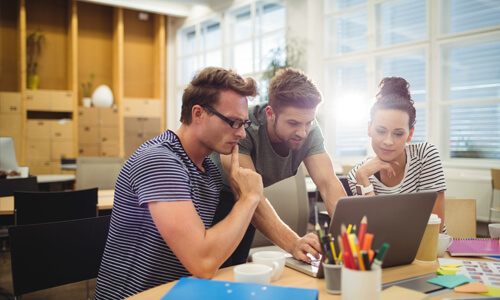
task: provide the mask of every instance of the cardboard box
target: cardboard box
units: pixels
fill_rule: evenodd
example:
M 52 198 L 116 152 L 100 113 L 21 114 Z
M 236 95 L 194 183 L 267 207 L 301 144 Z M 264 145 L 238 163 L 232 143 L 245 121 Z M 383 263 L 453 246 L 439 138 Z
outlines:
M 119 125 L 119 118 L 118 109 L 116 108 L 99 108 L 99 121 L 100 126 L 107 127 L 118 127 Z
M 51 92 L 51 111 L 72 112 L 73 110 L 73 93 L 70 91 L 61 91 L 55 90 Z
M 26 102 L 27 110 L 35 110 L 46 111 L 51 110 L 51 95 L 50 97 L 51 91 L 47 90 L 27 90 L 26 93 Z
M 94 126 L 79 126 L 78 130 L 79 144 L 96 144 L 100 141 L 99 134 L 99 128 Z
M 27 165 L 29 166 L 29 172 L 31 175 L 50 174 L 52 173 L 52 165 L 50 161 L 49 160 L 43 161 L 38 161 L 34 160 L 36 161 L 27 161 Z
M 78 126 L 98 126 L 99 124 L 98 119 L 99 121 L 99 112 L 98 108 L 94 108 L 88 107 L 90 108 L 84 107 L 79 107 L 78 110 Z
M 51 144 L 50 140 L 42 141 L 27 140 L 26 143 L 26 156 L 27 160 L 32 161 L 38 161 L 42 160 L 43 161 L 47 160 L 47 161 L 51 159 Z
M 141 98 L 124 98 L 122 104 L 123 102 L 123 113 L 124 117 L 161 117 L 162 113 L 161 102 L 159 99 L 155 99 L 147 98 L 149 99 Z
M 100 127 L 99 130 L 99 138 L 101 142 L 113 142 L 118 143 L 119 141 L 119 131 L 118 127 Z
M 60 161 L 61 158 L 75 158 L 74 148 L 73 143 L 72 141 L 60 141 L 52 140 L 51 143 L 51 159 L 54 160 Z
M 97 144 L 79 144 L 78 155 L 79 156 L 99 156 L 99 145 Z
M 13 92 L 0 92 L 0 113 L 14 113 L 21 114 L 22 112 L 22 97 L 21 93 Z
M 53 122 L 52 120 L 38 119 L 28 119 L 26 125 L 26 136 L 27 140 L 40 141 L 38 140 L 50 141 L 52 134 L 51 123 Z
M 19 138 L 22 134 L 22 114 L 12 113 L 0 113 L 0 136 L 19 136 Z
M 74 136 L 73 127 L 73 121 L 69 119 L 61 119 L 59 120 L 52 120 L 50 121 L 51 125 L 51 138 L 55 140 L 73 140 Z
M 102 143 L 100 149 L 100 156 L 111 157 L 117 157 L 119 154 L 119 147 L 118 143 Z

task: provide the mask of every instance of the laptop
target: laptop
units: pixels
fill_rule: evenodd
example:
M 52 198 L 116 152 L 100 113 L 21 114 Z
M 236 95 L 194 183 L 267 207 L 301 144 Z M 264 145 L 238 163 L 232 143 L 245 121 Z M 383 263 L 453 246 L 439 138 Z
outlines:
M 364 196 L 343 197 L 338 200 L 329 227 L 329 231 L 335 239 L 336 254 L 339 252 L 337 237 L 340 233 L 341 224 L 352 224 L 358 227 L 363 216 L 367 215 L 367 228 L 366 232 L 374 234 L 372 249 L 377 249 L 386 241 L 390 246 L 383 262 L 384 268 L 412 263 L 415 257 L 435 202 L 437 197 L 437 192 L 417 192 L 419 193 Z M 286 266 L 314 277 L 322 278 L 323 274 L 321 262 L 315 261 L 312 265 L 290 257 L 286 258 Z

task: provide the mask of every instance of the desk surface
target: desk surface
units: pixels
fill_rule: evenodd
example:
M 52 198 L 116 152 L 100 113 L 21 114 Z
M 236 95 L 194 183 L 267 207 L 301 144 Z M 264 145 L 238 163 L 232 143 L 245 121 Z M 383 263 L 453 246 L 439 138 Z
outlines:
M 114 190 L 98 190 L 98 206 L 99 210 L 103 210 L 112 209 L 114 197 Z M 14 196 L 7 196 L 5 197 L 0 197 L 0 215 L 14 215 Z
M 47 174 L 45 175 L 37 175 L 36 174 L 38 183 L 50 183 L 57 182 L 74 181 L 75 179 L 75 175 L 69 174 Z
M 332 295 L 327 293 L 324 279 L 317 279 L 286 267 L 285 268 L 279 280 L 270 284 L 282 286 L 308 288 L 319 289 L 319 299 L 341 299 L 341 295 Z M 437 261 L 434 263 L 421 263 L 415 262 L 411 264 L 407 265 L 384 269 L 382 275 L 382 283 L 387 283 L 436 272 L 439 265 Z M 160 299 L 172 288 L 176 281 L 174 281 L 148 290 L 127 298 L 131 300 L 150 299 Z M 224 281 L 234 281 L 233 270 L 234 267 L 228 267 L 218 271 L 213 279 Z M 443 295 L 436 296 L 429 299 L 442 299 L 444 296 L 457 295 L 451 292 Z

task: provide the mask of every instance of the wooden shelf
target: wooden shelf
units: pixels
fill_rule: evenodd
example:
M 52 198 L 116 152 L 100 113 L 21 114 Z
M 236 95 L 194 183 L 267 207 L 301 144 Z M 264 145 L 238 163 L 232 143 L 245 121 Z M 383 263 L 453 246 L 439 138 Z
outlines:
M 22 99 L 20 117 L 16 117 L 21 134 L 16 137 L 20 142 L 22 150 L 19 160 L 21 165 L 35 159 L 28 157 L 26 125 L 30 119 L 40 119 L 55 120 L 62 117 L 72 120 L 74 157 L 78 157 L 78 110 L 82 105 L 83 92 L 81 83 L 89 80 L 91 72 L 95 74 L 93 90 L 101 84 L 109 86 L 113 92 L 114 104 L 118 106 L 119 155 L 124 156 L 124 119 L 123 98 L 156 99 L 161 113 L 155 112 L 155 118 L 160 118 L 160 133 L 166 129 L 165 108 L 166 31 L 165 16 L 147 12 L 148 20 L 140 20 L 138 11 L 73 0 L 11 0 L 2 2 L 0 13 L 0 72 L 2 76 L 0 83 L 0 92 L 15 92 L 20 94 Z M 40 95 L 65 93 L 72 104 L 62 109 L 43 106 L 34 109 L 28 98 L 38 91 L 27 90 L 26 37 L 37 29 L 45 33 L 46 43 L 38 60 L 37 72 L 40 78 L 38 87 Z

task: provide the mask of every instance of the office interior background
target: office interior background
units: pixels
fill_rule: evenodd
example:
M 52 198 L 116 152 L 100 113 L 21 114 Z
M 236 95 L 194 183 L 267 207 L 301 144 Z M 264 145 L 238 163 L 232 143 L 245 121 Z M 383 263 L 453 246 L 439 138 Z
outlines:
M 367 131 L 369 112 L 380 79 L 386 76 L 399 76 L 409 80 L 417 111 L 417 120 L 413 143 L 429 141 L 438 147 L 443 163 L 448 190 L 445 195 L 450 198 L 477 198 L 477 221 L 487 221 L 492 193 L 490 168 L 500 168 L 500 1 L 492 0 L 208 0 L 167 1 L 87 0 L 74 3 L 120 7 L 138 11 L 136 18 L 147 18 L 151 14 L 166 15 L 164 36 L 165 58 L 157 60 L 166 70 L 159 89 L 154 88 L 153 97 L 165 97 L 164 117 L 161 122 L 163 129 L 177 129 L 183 90 L 197 70 L 207 66 L 218 66 L 235 69 L 241 74 L 255 78 L 259 84 L 260 95 L 251 101 L 251 105 L 265 100 L 268 79 L 264 76 L 272 59 L 284 64 L 287 51 L 295 66 L 303 70 L 316 82 L 325 99 L 316 116 L 323 132 L 327 149 L 336 167 L 351 166 L 373 153 Z M 10 51 L 6 41 L 2 39 L 1 51 Z M 500 206 L 500 194 L 495 199 L 494 206 Z M 500 222 L 500 213 L 493 218 Z M 6 7 L 5 0 L 1 0 L 1 6 Z M 26 0 L 27 5 L 33 5 L 33 1 Z M 122 88 L 126 92 L 130 87 L 126 85 Z M 9 71 L 3 66 L 2 72 Z M 72 88 L 77 91 L 79 84 Z

